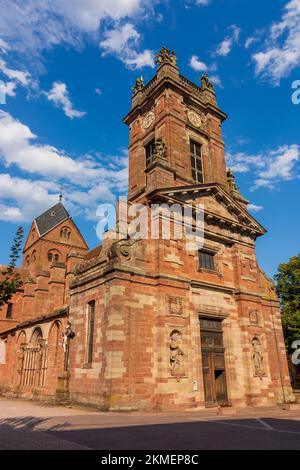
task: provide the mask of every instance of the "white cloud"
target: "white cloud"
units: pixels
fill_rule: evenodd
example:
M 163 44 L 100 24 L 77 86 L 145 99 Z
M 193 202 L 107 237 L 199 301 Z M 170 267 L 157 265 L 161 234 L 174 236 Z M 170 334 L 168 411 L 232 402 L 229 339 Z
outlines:
M 253 44 L 257 41 L 257 38 L 253 37 L 250 37 L 246 39 L 245 44 L 245 48 L 248 49 Z
M 247 208 L 249 211 L 254 212 L 258 212 L 262 210 L 263 208 L 263 206 L 261 206 L 250 203 Z
M 62 0 L 54 0 L 54 3 L 58 11 L 62 12 L 71 20 L 74 25 L 87 31 L 96 31 L 99 27 L 101 19 L 110 18 L 116 20 L 136 14 L 140 8 L 142 3 L 140 0 Z
M 87 113 L 74 109 L 70 99 L 68 90 L 66 84 L 61 82 L 54 82 L 50 91 L 46 95 L 48 100 L 54 103 L 57 107 L 62 108 L 66 116 L 70 118 L 70 119 L 83 117 Z
M 6 166 L 15 165 L 20 169 L 30 174 L 36 174 L 57 179 L 66 179 L 82 186 L 87 186 L 97 181 L 98 183 L 107 181 L 119 188 L 123 186 L 124 182 L 125 173 L 123 169 L 124 165 L 124 160 L 114 158 L 113 161 L 117 163 L 117 168 L 102 165 L 94 159 L 86 157 L 76 160 L 67 155 L 62 151 L 50 145 L 41 145 L 36 142 L 37 136 L 32 132 L 28 126 L 15 119 L 9 114 L 0 110 L 0 158 Z
M 193 55 L 190 60 L 189 64 L 191 68 L 198 72 L 206 72 L 208 69 L 208 67 L 204 62 L 200 61 L 198 56 L 197 55 Z
M 286 180 L 290 179 L 294 177 L 293 171 L 295 163 L 299 161 L 300 155 L 300 151 L 299 146 L 295 144 L 290 146 L 285 145 L 272 152 L 269 153 L 270 160 L 266 169 L 266 170 L 260 172 L 259 174 L 261 178 L 268 179 L 273 179 L 278 178 Z
M 119 27 L 112 30 L 107 31 L 105 35 L 106 38 L 100 42 L 100 46 L 104 49 L 105 52 L 109 53 L 113 53 L 120 54 L 124 49 L 124 48 L 128 47 L 128 43 L 131 41 L 134 43 L 140 39 L 140 35 L 132 24 L 128 23 L 124 25 Z
M 228 166 L 235 172 L 245 173 L 250 171 L 253 168 L 265 168 L 265 161 L 263 155 L 259 154 L 258 155 L 248 154 L 243 152 L 239 152 L 235 153 L 227 152 L 226 154 L 226 158 Z
M 7 222 L 7 221 L 16 223 L 18 222 L 22 222 L 25 220 L 22 215 L 22 211 L 18 207 L 8 206 L 1 204 L 0 205 L 0 220 Z
M 30 74 L 26 71 L 17 70 L 9 68 L 6 63 L 3 59 L 0 59 L 0 72 L 1 72 L 10 79 L 19 82 L 20 84 L 24 86 L 28 86 L 30 78 Z
M 139 33 L 131 23 L 127 23 L 122 26 L 118 25 L 113 29 L 106 31 L 105 35 L 105 39 L 102 40 L 99 45 L 103 50 L 103 55 L 111 54 L 115 55 L 127 66 L 133 68 L 140 68 L 146 66 L 154 67 L 154 56 L 152 51 L 148 50 L 141 52 L 137 52 L 136 49 L 138 47 L 141 37 Z
M 52 204 L 54 204 L 58 199 L 55 194 L 51 194 L 44 182 L 36 180 L 28 180 L 16 177 L 13 177 L 8 174 L 0 174 L 0 219 L 2 220 L 14 222 L 29 221 Z
M 96 88 L 95 91 L 96 94 L 100 96 L 102 95 L 102 90 L 100 88 Z
M 132 21 L 136 18 L 148 15 L 153 13 L 153 5 L 149 0 L 48 0 L 1 0 L 0 31 L 1 40 L 9 43 L 12 50 L 19 52 L 19 59 L 25 61 L 36 69 L 37 64 L 41 70 L 43 66 L 42 54 L 44 50 L 48 50 L 59 45 L 67 45 L 78 49 L 82 47 L 87 40 L 94 41 L 99 38 L 101 29 L 105 23 L 115 27 L 119 22 L 128 19 Z M 138 56 L 137 62 L 141 60 Z
M 11 49 L 8 43 L 1 38 L 0 39 L 0 51 L 3 53 L 5 53 Z
M 16 83 L 14 82 L 2 82 L 1 80 L 0 85 L 0 92 L 2 96 L 7 96 L 14 97 L 16 94 L 15 87 L 16 89 Z
M 211 0 L 196 0 L 196 5 L 205 6 L 209 4 Z
M 221 80 L 219 76 L 217 75 L 210 75 L 209 79 L 212 81 L 215 86 L 220 86 L 218 87 L 223 88 L 223 85 Z
M 226 37 L 217 47 L 214 53 L 214 55 L 221 56 L 226 56 L 231 52 L 233 45 L 238 43 L 241 31 L 241 28 L 235 25 L 232 25 L 228 28 L 231 30 L 231 34 L 227 36 Z
M 152 51 L 148 50 L 144 50 L 144 51 L 139 53 L 133 50 L 130 50 L 128 56 L 125 56 L 121 58 L 122 62 L 129 68 L 137 69 L 142 68 L 146 66 L 148 66 L 152 68 L 154 67 L 154 56 Z
M 38 84 L 33 80 L 31 78 L 29 72 L 16 69 L 10 68 L 4 60 L 0 57 L 0 73 L 9 79 L 9 81 L 5 82 L 1 80 L 1 91 L 5 96 L 16 97 L 16 90 L 17 86 L 22 86 L 28 89 L 31 87 L 34 87 Z M 1 50 L 1 45 L 3 41 L 0 38 L 0 52 Z
M 290 0 L 285 6 L 285 10 L 279 22 L 273 23 L 269 29 L 267 38 L 265 42 L 262 50 L 252 56 L 256 64 L 255 71 L 256 75 L 270 79 L 275 85 L 279 85 L 282 78 L 287 77 L 293 69 L 300 65 L 300 0 Z
M 197 72 L 209 72 L 207 71 L 216 72 L 217 70 L 217 64 L 213 63 L 214 64 L 208 65 L 198 59 L 200 58 L 196 55 L 193 55 L 190 60 L 189 63 L 190 67 Z M 213 73 L 209 78 L 214 84 L 215 85 L 221 87 L 219 88 L 223 88 L 223 85 L 221 80 L 219 76 L 215 73 Z
M 103 155 L 85 156 L 79 159 L 74 159 L 51 145 L 41 145 L 37 143 L 37 137 L 26 125 L 15 119 L 7 113 L 0 111 L 0 159 L 7 168 L 13 165 L 26 173 L 31 174 L 30 178 L 17 178 L 5 173 L 0 174 L 0 219 L 15 221 L 30 220 L 57 201 L 61 182 L 64 187 L 64 198 L 66 205 L 74 215 L 79 214 L 89 218 L 95 218 L 97 205 L 104 202 L 113 202 L 115 193 L 125 193 L 127 189 L 128 172 L 127 167 L 127 158 L 124 151 L 118 156 L 106 156 L 105 161 Z
M 234 153 L 227 153 L 226 157 L 228 166 L 234 170 L 232 171 L 243 173 L 252 172 L 254 176 L 254 183 L 251 189 L 254 190 L 264 187 L 265 188 L 273 189 L 277 183 L 298 178 L 298 173 L 297 164 L 300 160 L 300 147 L 296 144 L 285 145 L 271 151 L 254 155 L 248 154 L 241 152 L 233 154 Z

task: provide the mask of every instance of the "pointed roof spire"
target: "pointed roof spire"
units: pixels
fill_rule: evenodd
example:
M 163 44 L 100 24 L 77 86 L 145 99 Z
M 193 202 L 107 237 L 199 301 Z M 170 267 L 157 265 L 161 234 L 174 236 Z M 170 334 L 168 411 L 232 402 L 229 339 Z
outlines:
M 59 199 L 59 203 L 62 203 L 63 197 L 63 185 L 61 185 L 60 190 Z

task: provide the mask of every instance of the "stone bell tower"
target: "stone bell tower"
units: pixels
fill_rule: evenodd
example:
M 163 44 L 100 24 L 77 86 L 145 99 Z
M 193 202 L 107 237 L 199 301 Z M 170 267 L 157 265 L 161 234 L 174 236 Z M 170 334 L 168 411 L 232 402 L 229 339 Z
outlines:
M 229 190 L 226 173 L 224 146 L 221 129 L 221 124 L 228 116 L 218 108 L 214 87 L 206 74 L 200 78 L 201 86 L 197 86 L 179 73 L 175 52 L 163 47 L 155 59 L 158 66 L 156 74 L 148 84 L 144 85 L 142 78 L 138 78 L 133 88 L 132 109 L 124 119 L 130 130 L 129 161 L 129 201 L 141 200 L 153 190 L 170 187 L 191 185 L 197 183 L 218 183 Z

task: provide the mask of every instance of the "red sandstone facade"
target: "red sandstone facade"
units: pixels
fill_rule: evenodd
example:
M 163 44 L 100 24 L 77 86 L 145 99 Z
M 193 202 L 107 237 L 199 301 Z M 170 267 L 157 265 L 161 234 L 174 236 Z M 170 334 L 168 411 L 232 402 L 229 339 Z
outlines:
M 146 86 L 138 79 L 134 88 L 131 110 L 124 120 L 130 130 L 128 208 L 135 203 L 144 203 L 149 213 L 151 204 L 188 206 L 197 211 L 197 204 L 204 205 L 204 246 L 199 250 L 186 250 L 186 239 L 176 240 L 174 226 L 182 223 L 172 219 L 170 239 L 135 239 L 126 235 L 116 241 L 107 234 L 101 246 L 89 252 L 83 237 L 60 203 L 36 219 L 31 228 L 25 245 L 22 269 L 22 286 L 14 298 L 12 319 L 6 319 L 7 308 L 0 309 L 0 384 L 3 390 L 24 395 L 72 400 L 96 405 L 104 409 L 170 409 L 221 405 L 228 406 L 263 405 L 291 400 L 291 392 L 278 303 L 272 284 L 258 266 L 255 254 L 255 239 L 266 231 L 247 211 L 247 202 L 238 192 L 232 173 L 226 170 L 221 126 L 226 117 L 217 105 L 213 86 L 205 75 L 200 88 L 179 74 L 174 55 L 163 49 L 158 56 L 159 66 L 156 75 Z M 67 320 L 71 322 L 74 335 L 64 336 Z

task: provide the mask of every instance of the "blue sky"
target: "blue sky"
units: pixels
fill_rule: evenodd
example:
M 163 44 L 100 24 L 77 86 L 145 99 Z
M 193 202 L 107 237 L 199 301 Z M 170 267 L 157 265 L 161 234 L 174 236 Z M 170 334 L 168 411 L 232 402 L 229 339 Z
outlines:
M 257 243 L 257 255 L 262 268 L 270 275 L 275 274 L 278 264 L 299 252 L 300 219 L 297 212 L 299 198 L 300 106 L 292 103 L 292 83 L 300 78 L 300 0 L 281 1 L 265 0 L 163 0 L 159 1 L 118 0 L 0 0 L 0 79 L 6 92 L 6 104 L 0 104 L 0 261 L 7 262 L 10 244 L 17 227 L 21 224 L 26 228 L 31 220 L 57 201 L 61 184 L 64 188 L 65 203 L 92 248 L 98 243 L 95 231 L 97 204 L 113 201 L 118 194 L 127 194 L 127 159 L 128 131 L 122 120 L 129 110 L 131 99 L 131 89 L 136 77 L 142 75 L 147 82 L 154 74 L 154 55 L 163 45 L 176 50 L 181 73 L 196 82 L 204 71 L 208 71 L 216 86 L 218 104 L 230 117 L 223 127 L 228 163 L 234 170 L 241 193 L 251 201 L 251 212 L 269 231 Z

